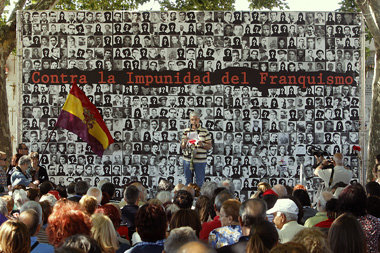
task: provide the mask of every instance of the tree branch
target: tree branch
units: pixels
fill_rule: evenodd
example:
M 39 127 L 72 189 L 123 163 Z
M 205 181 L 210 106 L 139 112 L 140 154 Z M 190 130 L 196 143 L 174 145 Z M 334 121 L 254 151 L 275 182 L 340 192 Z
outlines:
M 0 16 L 3 12 L 6 4 L 6 1 L 4 0 L 2 1 L 0 1 Z
M 374 40 L 375 44 L 380 45 L 380 31 L 378 23 L 375 21 L 377 21 L 374 15 L 372 7 L 369 4 L 368 0 L 360 1 L 362 0 L 356 0 L 358 7 L 362 10 L 366 23 L 374 38 Z

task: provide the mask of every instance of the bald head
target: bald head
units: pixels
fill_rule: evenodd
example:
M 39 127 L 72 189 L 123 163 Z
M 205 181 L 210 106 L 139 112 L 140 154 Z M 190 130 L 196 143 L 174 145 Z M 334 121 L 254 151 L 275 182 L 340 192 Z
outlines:
M 180 248 L 177 252 L 180 253 L 190 253 L 194 252 L 201 253 L 212 253 L 216 252 L 215 250 L 211 248 L 207 245 L 206 244 L 199 241 L 195 241 L 197 242 L 191 242 L 187 243 Z
M 39 221 L 39 217 L 38 213 L 35 210 L 29 209 L 21 213 L 19 217 L 19 220 L 26 225 L 29 231 L 31 237 L 32 236 L 33 236 L 39 232 L 40 225 Z
M 335 155 L 334 153 L 333 159 L 337 167 L 338 166 L 342 166 L 343 164 L 343 155 L 340 153 L 336 153 Z

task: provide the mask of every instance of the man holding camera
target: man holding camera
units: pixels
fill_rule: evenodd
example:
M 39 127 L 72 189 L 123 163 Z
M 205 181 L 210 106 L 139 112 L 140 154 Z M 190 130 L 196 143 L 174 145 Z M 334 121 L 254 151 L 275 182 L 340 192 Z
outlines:
M 314 172 L 315 175 L 319 177 L 324 181 L 325 185 L 325 189 L 331 188 L 333 186 L 338 182 L 342 182 L 346 184 L 349 184 L 351 179 L 352 179 L 352 171 L 348 169 L 343 166 L 343 156 L 341 153 L 338 153 L 334 154 L 333 159 L 324 159 L 316 168 Z

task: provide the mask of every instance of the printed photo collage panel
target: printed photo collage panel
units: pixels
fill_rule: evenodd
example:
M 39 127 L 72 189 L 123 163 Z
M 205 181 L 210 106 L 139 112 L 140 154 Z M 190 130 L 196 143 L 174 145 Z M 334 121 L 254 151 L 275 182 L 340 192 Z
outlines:
M 353 169 L 356 178 L 358 174 L 358 160 L 351 147 L 359 142 L 359 86 L 328 86 L 318 85 L 305 89 L 295 86 L 287 86 L 260 92 L 257 88 L 245 86 L 240 87 L 218 84 L 209 86 L 197 85 L 150 88 L 137 85 L 105 84 L 90 83 L 82 87 L 88 97 L 99 109 L 115 141 L 102 158 L 97 157 L 76 135 L 61 129 L 54 131 L 46 152 L 41 161 L 57 184 L 64 184 L 82 178 L 94 184 L 103 179 L 114 182 L 119 188 L 118 197 L 122 195 L 121 187 L 131 180 L 138 179 L 151 189 L 162 178 L 168 178 L 175 184 L 184 181 L 180 145 L 181 131 L 189 125 L 188 115 L 193 109 L 201 113 L 201 122 L 212 134 L 214 147 L 210 153 L 206 170 L 206 181 L 216 181 L 232 177 L 237 190 L 236 194 L 245 198 L 255 190 L 258 182 L 265 180 L 272 184 L 283 183 L 294 185 L 299 178 L 299 164 L 304 164 L 309 190 L 315 189 L 320 182 L 311 178 L 314 161 L 310 153 L 311 147 L 316 146 L 331 153 L 343 152 L 345 165 Z M 27 143 L 31 151 L 43 152 L 71 85 L 31 84 L 30 71 L 49 69 L 63 70 L 75 68 L 85 71 L 98 70 L 118 71 L 129 70 L 180 70 L 186 68 L 208 71 L 230 67 L 245 67 L 272 72 L 302 72 L 329 71 L 351 74 L 359 84 L 360 56 L 360 15 L 348 13 L 301 12 L 127 12 L 123 11 L 103 12 L 63 12 L 59 11 L 37 12 L 23 12 L 22 36 L 23 48 L 23 114 L 22 141 Z

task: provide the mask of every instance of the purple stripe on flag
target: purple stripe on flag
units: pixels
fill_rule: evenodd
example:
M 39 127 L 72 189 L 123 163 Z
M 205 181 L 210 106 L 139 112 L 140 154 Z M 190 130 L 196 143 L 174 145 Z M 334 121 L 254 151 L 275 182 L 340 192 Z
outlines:
M 103 156 L 104 149 L 102 145 L 95 137 L 90 134 L 89 134 L 87 126 L 81 119 L 74 115 L 64 110 L 62 110 L 59 116 L 57 121 L 56 126 L 66 129 L 74 133 L 79 136 L 82 140 L 90 145 L 93 152 L 99 156 Z

